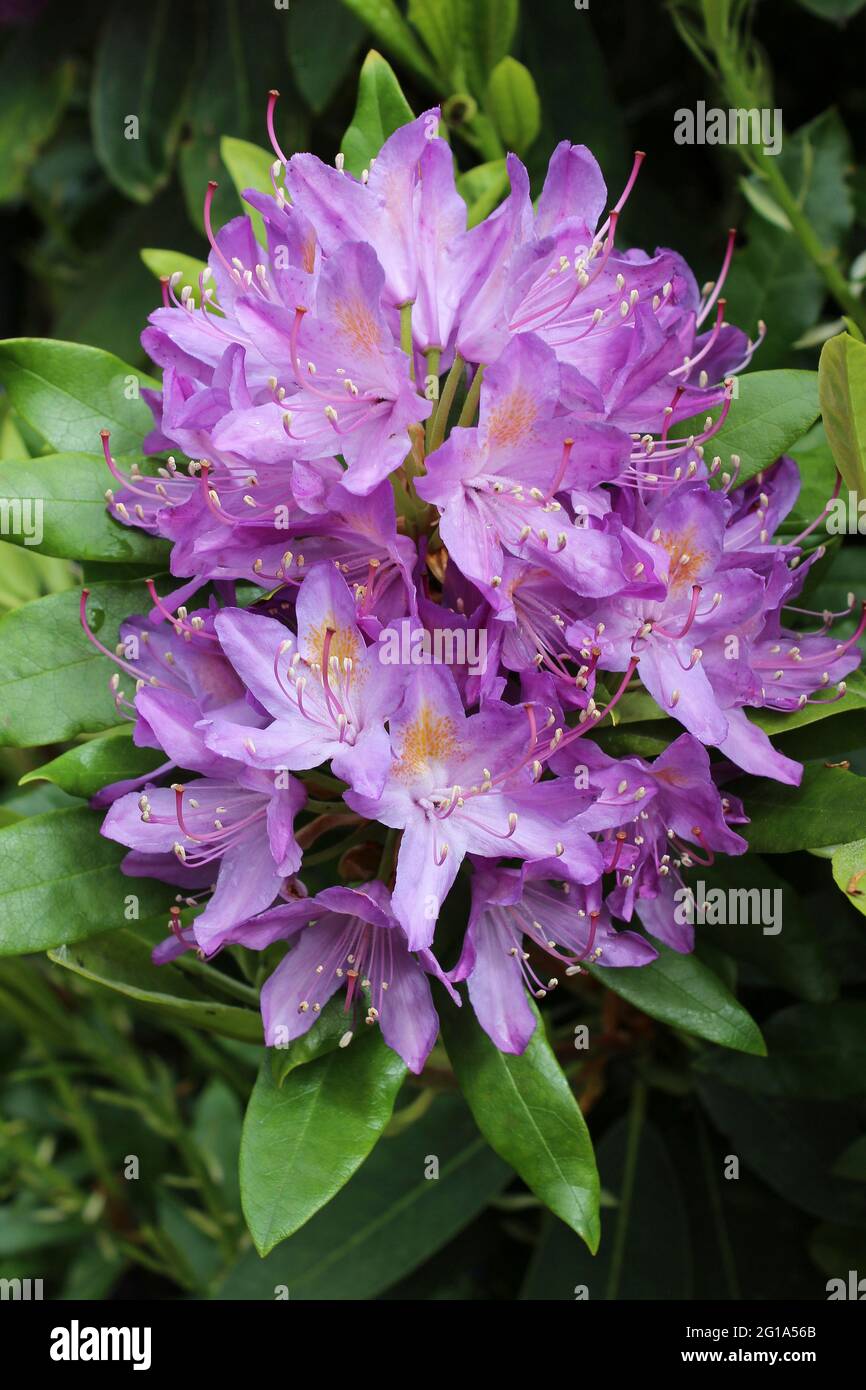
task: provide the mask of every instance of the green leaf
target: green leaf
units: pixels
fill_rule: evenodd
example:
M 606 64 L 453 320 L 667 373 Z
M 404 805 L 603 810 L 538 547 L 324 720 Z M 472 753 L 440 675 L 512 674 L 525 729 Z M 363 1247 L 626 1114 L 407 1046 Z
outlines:
M 112 562 L 154 563 L 161 569 L 168 569 L 169 544 L 161 539 L 113 520 L 106 510 L 105 489 L 113 482 L 102 456 L 73 453 L 49 455 L 32 461 L 0 460 L 0 495 L 11 503 L 20 498 L 25 527 L 16 533 L 9 532 L 9 539 L 34 551 L 63 558 Z M 34 503 L 41 504 L 41 510 L 32 508 Z
M 805 8 L 821 18 L 834 21 L 844 21 L 856 14 L 863 6 L 866 0 L 799 0 L 800 4 Z
M 846 332 L 828 340 L 822 349 L 819 366 L 819 394 L 824 425 L 837 467 L 849 489 L 860 497 L 866 497 L 866 345 Z
M 345 157 L 345 169 L 357 176 L 368 166 L 371 158 L 376 156 L 387 138 L 398 128 L 414 119 L 413 112 L 406 101 L 394 72 L 384 58 L 374 50 L 368 53 L 361 70 L 357 102 L 352 121 L 343 138 L 341 149 Z
M 87 941 L 72 944 L 74 937 L 48 951 L 49 957 L 55 963 L 140 1005 L 159 1012 L 165 1019 L 245 1042 L 262 1042 L 262 1026 L 259 1012 L 213 1000 L 193 985 L 175 964 L 154 965 L 151 960 L 152 947 L 168 934 L 168 928 L 141 923 L 128 923 L 111 931 L 92 936 Z M 123 879 L 127 891 L 139 888 L 143 880 Z M 165 898 L 171 893 L 164 885 L 158 885 Z
M 722 472 L 733 472 L 732 455 L 740 458 L 736 487 L 741 485 L 774 462 L 801 438 L 817 419 L 819 411 L 817 373 L 798 370 L 784 370 L 751 373 L 735 379 L 738 395 L 733 399 L 724 427 L 706 443 L 707 456 L 721 458 Z M 682 438 L 703 433 L 707 416 L 703 415 L 676 425 L 676 437 Z M 719 407 L 709 413 L 717 420 L 721 411 Z
M 641 1127 L 635 1157 L 633 1184 L 629 1194 L 625 1180 L 628 1140 L 628 1121 L 622 1118 L 606 1133 L 598 1149 L 599 1171 L 604 1191 L 617 1198 L 617 1205 L 605 1215 L 604 1239 L 597 1256 L 593 1257 L 561 1222 L 548 1221 L 544 1226 L 519 1297 L 527 1301 L 574 1301 L 580 1286 L 585 1286 L 589 1300 L 674 1300 L 691 1298 L 691 1254 L 687 1216 L 678 1176 L 661 1135 L 646 1121 Z M 623 1195 L 629 1198 L 624 1208 Z
M 0 202 L 8 202 L 21 196 L 41 149 L 57 128 L 73 89 L 74 65 L 69 59 L 57 60 L 45 51 L 45 34 L 42 26 L 27 25 L 11 40 L 7 30 L 0 71 Z
M 118 866 L 127 850 L 99 833 L 101 817 L 87 809 L 75 807 L 26 818 L 0 832 L 0 955 L 14 955 L 57 947 L 126 923 L 127 900 L 134 893 L 141 916 L 156 915 L 171 891 L 152 880 L 133 880 L 122 875 Z
M 428 0 L 409 0 L 408 17 L 410 22 L 418 31 L 436 62 L 439 73 L 454 86 L 459 84 L 459 80 L 462 76 L 461 63 L 462 35 L 461 31 L 463 0 L 436 0 L 436 4 L 430 4 Z
M 832 871 L 834 881 L 845 895 L 848 902 L 866 916 L 866 839 L 861 839 L 851 843 L 840 845 L 832 854 Z
M 603 968 L 595 965 L 586 967 L 595 978 L 643 1012 L 677 1029 L 734 1050 L 763 1055 L 766 1049 L 760 1031 L 752 1018 L 718 976 L 693 954 L 680 954 L 656 940 L 659 957 L 644 967 Z
M 457 0 L 461 15 L 461 35 L 464 60 L 471 88 L 479 99 L 485 95 L 491 73 L 510 50 L 514 37 L 519 15 L 519 0 Z
M 140 451 L 143 438 L 152 428 L 152 414 L 139 395 L 141 387 L 159 388 L 159 383 L 108 353 L 90 346 L 38 338 L 19 338 L 0 341 L 0 381 L 6 388 L 13 406 L 56 452 L 92 452 L 99 448 L 100 429 L 110 429 L 112 453 L 116 456 Z
M 94 68 L 91 111 L 94 150 L 108 175 L 120 190 L 138 202 L 147 202 L 168 179 L 182 119 L 188 77 L 187 46 L 173 24 L 174 10 L 170 0 L 155 0 L 152 5 L 112 6 L 101 34 Z
M 121 722 L 108 683 L 114 667 L 86 638 L 79 624 L 80 590 L 74 589 L 35 600 L 0 618 L 0 746 L 26 747 L 68 740 L 81 734 L 99 732 Z M 110 650 L 116 641 L 120 622 L 141 608 L 144 593 L 141 583 L 97 583 L 91 589 L 86 612 L 92 629 Z
M 129 778 L 144 776 L 166 760 L 164 753 L 154 749 L 136 746 L 132 741 L 130 725 L 124 725 L 102 736 L 96 737 L 67 750 L 46 764 L 25 774 L 20 780 L 20 785 L 41 781 L 53 783 L 72 796 L 90 798 L 108 784 Z
M 296 0 L 289 10 L 286 46 L 290 65 L 297 87 L 310 109 L 317 115 L 325 111 L 351 68 L 363 38 L 364 28 L 339 0 Z
M 350 1181 L 306 1226 L 264 1261 L 251 1251 L 231 1270 L 215 1296 L 221 1299 L 273 1299 L 279 1286 L 287 1288 L 290 1300 L 372 1300 L 429 1258 L 467 1225 L 508 1182 L 512 1174 L 479 1135 L 465 1106 L 457 1096 L 437 1096 L 428 1112 L 396 1137 L 384 1137 Z M 437 1175 L 431 1173 L 430 1157 L 437 1159 Z
M 759 1060 L 716 1053 L 706 1055 L 696 1061 L 698 1069 L 732 1086 L 760 1095 L 829 1101 L 859 1099 L 866 1095 L 866 1003 L 853 1000 L 837 1000 L 826 1004 L 795 1004 L 775 1014 L 763 1027 L 768 1056 Z
M 833 1172 L 836 1176 L 861 1181 L 866 1181 L 866 1134 L 856 1140 L 845 1149 L 833 1166 Z
M 189 286 L 191 290 L 190 297 L 198 308 L 201 301 L 199 282 L 199 276 L 206 268 L 206 262 L 183 253 L 159 248 L 143 248 L 140 252 L 141 259 L 147 268 L 158 279 L 169 278 L 178 271 L 182 274 L 177 286 L 178 297 L 185 286 Z
M 805 763 L 802 783 L 796 788 L 766 779 L 739 780 L 731 784 L 732 793 L 746 797 L 750 823 L 737 828 L 753 850 L 764 853 L 783 853 L 810 848 L 847 843 L 857 838 L 866 820 L 866 779 L 842 767 L 826 767 L 822 764 Z
M 231 1207 L 240 1213 L 240 1195 L 238 1177 L 238 1164 L 242 1119 L 241 1105 L 237 1095 L 225 1082 L 215 1078 L 208 1082 L 196 1100 L 193 1112 L 193 1135 L 214 1182 L 224 1190 L 224 1194 Z
M 406 1069 L 400 1058 L 386 1046 L 378 1029 L 368 1029 L 349 1045 L 291 1073 L 279 1089 L 273 1079 L 270 1057 L 265 1057 L 245 1115 L 240 1158 L 241 1195 L 245 1217 L 258 1252 L 263 1256 L 305 1224 L 321 1208 L 343 1187 L 377 1143 L 390 1117 Z
M 491 74 L 487 90 L 487 108 L 507 151 L 524 155 L 537 136 L 541 125 L 541 113 L 540 102 L 533 78 L 527 68 L 508 55 L 498 63 Z
M 342 0 L 345 7 L 363 23 L 389 53 L 436 91 L 439 87 L 437 75 L 418 41 L 397 6 L 394 0 Z
M 275 157 L 273 153 L 245 140 L 223 136 L 220 143 L 221 157 L 229 172 L 239 197 L 243 200 L 243 194 L 248 189 L 269 193 L 273 191 L 270 173 Z M 243 212 L 251 219 L 256 237 L 263 245 L 266 239 L 264 222 L 260 213 L 242 201 Z
M 451 1004 L 443 1006 L 439 1014 L 447 1053 L 480 1130 L 500 1157 L 510 1164 L 538 1197 L 595 1251 L 599 1240 L 599 1184 L 591 1140 L 577 1101 L 547 1040 L 540 1018 L 526 1051 L 520 1057 L 499 1052 L 481 1028 L 467 1001 L 459 1011 Z

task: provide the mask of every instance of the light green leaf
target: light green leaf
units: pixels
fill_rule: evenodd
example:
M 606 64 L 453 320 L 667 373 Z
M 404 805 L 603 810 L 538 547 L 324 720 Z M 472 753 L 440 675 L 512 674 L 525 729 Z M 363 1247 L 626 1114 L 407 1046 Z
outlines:
M 108 353 L 91 346 L 39 338 L 19 338 L 0 341 L 0 381 L 6 388 L 13 406 L 56 452 L 92 452 L 100 448 L 100 430 L 110 429 L 112 453 L 116 456 L 141 450 L 142 440 L 152 427 L 152 415 L 140 393 L 141 387 L 159 388 L 159 383 Z
M 548 1042 L 540 1018 L 526 1051 L 520 1056 L 501 1053 L 486 1036 L 465 998 L 461 1010 L 448 1003 L 440 1010 L 442 1034 L 450 1060 L 480 1130 L 497 1153 L 514 1168 L 536 1195 L 595 1251 L 599 1240 L 599 1184 L 591 1140 L 577 1101 Z
M 245 140 L 223 136 L 220 143 L 221 157 L 229 172 L 242 203 L 243 212 L 252 220 L 254 232 L 260 243 L 264 244 L 266 239 L 264 224 L 261 214 L 242 200 L 247 188 L 272 194 L 273 189 L 270 172 L 275 159 L 273 153 Z
M 364 168 L 368 167 L 371 158 L 377 155 L 385 141 L 397 128 L 411 121 L 414 117 L 391 67 L 374 49 L 367 56 L 361 69 L 357 103 L 352 121 L 343 138 L 341 149 L 345 157 L 345 166 L 349 172 L 359 176 Z
M 540 102 L 533 78 L 527 68 L 508 55 L 498 63 L 491 74 L 487 90 L 487 108 L 507 151 L 525 155 L 539 133 L 541 122 Z
M 655 940 L 659 955 L 657 959 L 642 967 L 604 968 L 595 965 L 587 966 L 590 974 L 641 1011 L 675 1028 L 731 1049 L 764 1056 L 765 1048 L 761 1033 L 754 1021 L 719 977 L 693 954 L 680 954 Z
M 378 1029 L 367 1029 L 346 1048 L 328 1054 L 288 1075 L 280 1089 L 273 1080 L 270 1057 L 265 1057 L 246 1112 L 241 1145 L 240 1175 L 243 1210 L 256 1247 L 262 1257 L 298 1230 L 343 1187 L 377 1143 L 389 1119 L 406 1070 L 402 1060 L 386 1046 Z
M 824 425 L 837 467 L 849 489 L 861 498 L 866 497 L 866 345 L 846 332 L 828 340 L 822 349 L 819 366 L 819 394 Z
M 159 248 L 143 248 L 140 252 L 141 259 L 145 265 L 157 279 L 169 278 L 178 271 L 182 274 L 177 286 L 176 292 L 179 298 L 184 287 L 188 285 L 192 291 L 190 297 L 198 308 L 201 302 L 199 283 L 199 276 L 206 268 L 206 262 L 183 253 Z
M 819 413 L 817 373 L 790 369 L 782 370 L 750 373 L 736 379 L 737 396 L 733 399 L 724 427 L 705 444 L 707 459 L 718 456 L 721 460 L 721 472 L 734 472 L 732 457 L 740 457 L 736 486 L 741 485 L 769 466 L 792 447 L 814 423 Z M 704 433 L 706 414 L 678 424 L 672 434 L 679 438 Z M 721 411 L 720 406 L 709 413 L 717 420 Z
M 832 870 L 834 881 L 852 905 L 860 912 L 866 915 L 866 839 L 862 839 L 841 845 L 834 850 L 832 857 Z

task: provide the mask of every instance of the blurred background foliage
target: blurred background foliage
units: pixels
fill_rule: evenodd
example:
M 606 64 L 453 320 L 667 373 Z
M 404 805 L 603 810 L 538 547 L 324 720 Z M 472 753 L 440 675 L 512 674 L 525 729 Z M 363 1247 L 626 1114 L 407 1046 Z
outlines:
M 823 1298 L 826 1276 L 866 1267 L 866 956 L 860 895 L 842 896 L 818 861 L 801 854 L 753 861 L 761 882 L 786 890 L 783 936 L 704 932 L 701 950 L 775 1041 L 769 1061 L 720 1050 L 658 1024 L 588 979 L 548 1013 L 552 1040 L 592 1124 L 606 1196 L 607 1235 L 597 1260 L 525 1190 L 480 1138 L 445 1066 L 405 1098 L 387 1137 L 341 1195 L 263 1263 L 243 1230 L 235 1175 L 242 1114 L 261 1048 L 155 1014 L 146 948 L 130 928 L 120 993 L 109 994 L 38 957 L 0 961 L 0 1277 L 44 1277 L 49 1297 L 269 1297 L 284 1284 L 293 1298 L 568 1299 L 585 1283 L 592 1297 Z M 480 214 L 502 197 L 505 148 L 525 158 L 537 193 L 552 146 L 563 137 L 591 146 L 615 195 L 625 180 L 636 145 L 650 155 L 622 221 L 622 244 L 677 246 L 703 281 L 716 275 L 729 225 L 741 233 L 727 292 L 728 317 L 754 333 L 761 318 L 769 328 L 756 367 L 815 366 L 822 341 L 842 328 L 844 307 L 755 165 L 733 148 L 675 145 L 673 112 L 701 101 L 726 107 L 733 78 L 783 113 L 786 137 L 778 169 L 856 307 L 866 278 L 864 0 L 763 0 L 752 14 L 737 0 L 675 0 L 674 4 L 560 0 L 312 0 L 156 0 L 151 4 L 0 0 L 0 300 L 3 335 L 54 336 L 96 345 L 144 367 L 138 335 L 159 298 L 160 249 L 203 257 L 201 210 L 207 180 L 218 179 L 217 224 L 241 211 L 235 186 L 257 181 L 266 165 L 266 91 L 279 87 L 278 134 L 286 153 L 307 149 L 332 160 L 354 115 L 361 62 L 373 46 L 389 60 L 414 111 L 440 101 L 469 202 Z M 77 566 L 0 543 L 0 612 L 78 582 Z M 0 751 L 0 822 L 80 802 L 46 781 L 19 786 L 20 777 L 62 750 Z M 866 732 L 860 711 L 784 736 L 791 756 L 842 758 L 866 773 Z M 817 607 L 843 608 L 848 590 L 863 587 L 862 544 L 843 545 L 812 587 Z M 796 450 L 807 477 L 796 527 L 820 511 L 832 467 L 820 426 Z M 0 457 L 38 455 L 42 445 L 0 401 Z M 588 1059 L 572 1049 L 574 1006 L 594 1038 Z M 424 1154 L 441 1155 L 440 1182 L 418 1182 Z M 253 995 L 239 963 L 227 993 Z M 740 1157 L 739 1181 L 723 1179 L 726 1154 Z M 139 1159 L 140 1180 L 123 1178 L 129 1156 Z M 139 139 L 124 137 L 129 116 L 139 119 Z

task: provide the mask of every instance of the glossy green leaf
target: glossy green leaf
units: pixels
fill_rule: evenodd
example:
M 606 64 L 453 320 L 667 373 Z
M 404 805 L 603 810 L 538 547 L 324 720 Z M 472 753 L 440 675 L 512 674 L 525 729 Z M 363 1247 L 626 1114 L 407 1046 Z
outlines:
M 186 46 L 174 23 L 175 13 L 171 0 L 154 0 L 153 4 L 113 6 L 110 10 L 100 36 L 94 69 L 91 111 L 94 148 L 106 172 L 120 190 L 140 203 L 148 200 L 168 179 L 182 120 L 188 75 Z
M 766 779 L 739 781 L 731 784 L 732 792 L 747 796 L 749 824 L 737 828 L 752 849 L 764 853 L 783 853 L 810 848 L 847 843 L 857 838 L 866 822 L 866 778 L 840 767 L 827 767 L 820 763 L 806 763 L 801 785 L 797 788 Z
M 498 63 L 491 74 L 487 90 L 487 108 L 507 151 L 524 155 L 537 136 L 541 125 L 541 111 L 539 98 L 532 75 L 525 66 L 508 55 Z
M 175 964 L 153 965 L 150 952 L 160 938 L 168 934 L 168 927 L 153 929 L 146 924 L 132 922 L 82 941 L 57 946 L 48 952 L 54 963 L 183 1025 L 202 1029 L 245 1042 L 260 1042 L 263 1038 L 259 1012 L 212 999 L 197 989 Z M 137 889 L 143 880 L 124 879 L 127 890 Z M 158 885 L 165 900 L 171 896 L 171 889 Z
M 0 956 L 50 949 L 128 924 L 129 895 L 137 896 L 139 914 L 143 917 L 158 913 L 171 896 L 171 890 L 153 880 L 133 880 L 122 875 L 118 866 L 127 850 L 98 833 L 102 816 L 84 808 L 75 807 L 26 818 L 0 831 Z
M 481 1138 L 465 1105 L 455 1096 L 438 1096 L 424 1116 L 395 1137 L 384 1137 L 344 1188 L 291 1239 L 262 1261 L 253 1251 L 241 1259 L 217 1291 L 220 1299 L 274 1298 L 279 1287 L 287 1288 L 290 1300 L 354 1300 L 375 1298 L 435 1253 L 476 1216 L 513 1176 L 508 1168 Z M 435 1176 L 431 1158 L 436 1160 Z
M 340 0 L 295 0 L 289 11 L 286 46 L 289 62 L 297 87 L 310 109 L 317 115 L 325 111 L 349 72 L 362 41 L 364 30 L 362 25 Z
M 104 491 L 114 482 L 102 456 L 72 453 L 48 455 L 32 461 L 0 460 L 0 494 L 12 507 L 19 499 L 24 526 L 17 532 L 8 529 L 9 539 L 38 552 L 63 558 L 112 562 L 154 563 L 159 569 L 168 569 L 169 544 L 141 530 L 123 525 L 108 515 Z
M 58 452 L 95 452 L 100 446 L 100 431 L 106 427 L 111 433 L 111 446 L 114 456 L 140 452 L 143 438 L 152 429 L 152 414 L 140 394 L 141 387 L 158 388 L 159 383 L 110 354 L 91 346 L 39 338 L 14 338 L 0 342 L 0 378 L 16 411 Z
M 388 63 L 374 49 L 367 56 L 361 69 L 357 102 L 352 121 L 343 138 L 341 149 L 345 157 L 345 169 L 357 176 L 368 166 L 371 158 L 377 155 L 385 141 L 395 130 L 413 119 L 413 114 L 402 92 L 397 78 Z
M 707 457 L 721 458 L 721 472 L 734 472 L 732 456 L 741 459 L 735 486 L 741 485 L 774 462 L 797 442 L 816 421 L 819 411 L 817 374 L 813 372 L 785 369 L 750 373 L 736 379 L 737 396 L 732 400 L 724 426 L 706 445 Z M 703 415 L 677 425 L 671 434 L 682 438 L 703 433 L 707 416 Z M 715 418 L 719 418 L 721 406 L 709 413 Z
M 866 839 L 861 839 L 850 843 L 840 845 L 832 854 L 832 871 L 834 880 L 849 902 L 860 912 L 866 915 Z
M 190 297 L 198 308 L 201 298 L 199 283 L 199 276 L 206 267 L 206 262 L 183 253 L 161 248 L 143 248 L 140 252 L 141 259 L 145 265 L 157 279 L 169 278 L 179 270 L 181 278 L 177 285 L 176 292 L 179 298 L 184 287 L 189 286 L 191 290 Z
M 824 425 L 836 464 L 847 487 L 859 496 L 866 498 L 866 345 L 846 332 L 828 340 L 822 349 L 819 366 L 819 393 Z
M 246 1112 L 241 1145 L 240 1176 L 244 1215 L 258 1252 L 263 1256 L 299 1229 L 343 1187 L 377 1143 L 389 1119 L 406 1070 L 400 1058 L 386 1046 L 378 1029 L 367 1029 L 349 1045 L 294 1071 L 278 1088 L 273 1078 L 270 1057 L 265 1057 Z
M 74 589 L 40 598 L 0 618 L 0 745 L 24 747 L 68 740 L 82 733 L 96 733 L 121 722 L 109 684 L 113 664 L 86 639 L 79 622 L 80 590 Z M 92 586 L 86 612 L 92 629 L 109 649 L 116 643 L 119 624 L 130 614 L 141 609 L 146 592 L 140 583 L 99 583 Z
M 659 957 L 646 966 L 617 968 L 586 967 L 594 977 L 641 1011 L 673 1027 L 731 1049 L 761 1055 L 766 1051 L 760 1031 L 752 1018 L 718 976 L 693 954 L 681 954 L 656 941 Z
M 577 1101 L 547 1040 L 540 1018 L 526 1051 L 520 1057 L 502 1053 L 487 1038 L 465 998 L 460 1011 L 450 1004 L 440 1010 L 442 1032 L 449 1058 L 480 1130 L 500 1157 L 510 1164 L 540 1199 L 595 1251 L 599 1238 L 599 1184 L 591 1140 Z
M 123 725 L 116 729 L 68 749 L 56 758 L 20 778 L 21 785 L 42 781 L 53 783 L 72 796 L 90 798 L 108 784 L 121 780 L 143 776 L 167 760 L 161 751 L 134 745 L 131 735 L 131 725 Z
M 394 0 L 342 0 L 345 7 L 367 27 L 379 43 L 401 64 L 408 68 L 435 90 L 438 86 L 437 75 L 424 50 L 407 23 Z

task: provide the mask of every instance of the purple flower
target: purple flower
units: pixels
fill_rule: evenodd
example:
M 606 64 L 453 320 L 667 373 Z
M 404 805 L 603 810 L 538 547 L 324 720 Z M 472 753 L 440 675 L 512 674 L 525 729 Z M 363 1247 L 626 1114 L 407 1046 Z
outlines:
M 430 945 L 441 905 L 468 851 L 488 858 L 504 855 L 528 859 L 562 858 L 563 870 L 579 882 L 592 882 L 601 870 L 598 849 L 575 822 L 582 803 L 567 780 L 538 781 L 542 764 L 535 765 L 533 723 L 522 709 L 491 701 L 478 714 L 466 716 L 454 679 L 445 667 L 414 668 L 408 680 L 403 704 L 390 720 L 390 746 L 384 757 L 377 751 L 367 778 L 384 777 L 381 793 L 373 797 L 361 791 L 355 781 L 344 799 L 359 813 L 402 831 L 393 898 L 393 911 L 405 929 L 412 949 Z
M 377 880 L 356 889 L 332 887 L 307 900 L 277 907 L 251 920 L 244 929 L 260 943 L 285 939 L 292 940 L 291 949 L 264 985 L 261 995 L 266 1044 L 281 1047 L 306 1033 L 315 1024 L 324 1005 L 341 987 L 346 989 L 347 1028 L 340 1045 L 348 1045 L 362 1013 L 366 1024 L 379 1024 L 386 1043 L 402 1057 L 410 1071 L 420 1073 L 436 1039 L 439 1027 L 427 976 L 436 977 L 460 1003 L 453 988 L 430 951 L 410 952 L 404 931 L 392 911 L 387 889 Z
M 557 976 L 539 975 L 530 951 L 545 958 L 545 967 L 566 975 L 579 974 L 585 961 L 606 966 L 641 966 L 656 958 L 656 948 L 635 932 L 616 932 L 602 897 L 600 879 L 585 888 L 562 879 L 557 862 L 527 863 L 519 869 L 499 868 L 481 863 L 475 865 L 472 884 L 472 906 L 462 954 L 450 978 L 455 981 L 467 980 L 471 1004 L 483 1027 L 500 1051 L 523 1053 L 535 1028 L 536 1019 L 526 1000 L 526 990 L 540 1000 L 559 983 Z

